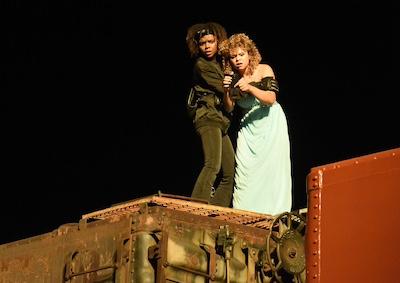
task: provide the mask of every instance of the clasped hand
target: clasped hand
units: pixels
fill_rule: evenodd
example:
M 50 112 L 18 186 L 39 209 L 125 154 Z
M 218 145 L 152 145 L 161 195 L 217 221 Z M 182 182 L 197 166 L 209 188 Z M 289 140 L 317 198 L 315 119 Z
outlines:
M 228 74 L 224 76 L 223 82 L 223 86 L 226 92 L 229 93 L 229 97 L 233 100 L 236 100 L 241 98 L 249 91 L 250 87 L 250 86 L 246 78 L 242 77 L 236 77 L 235 79 L 240 79 L 235 82 L 233 77 L 234 76 Z
M 250 85 L 246 78 L 245 77 L 241 77 L 233 86 L 231 86 L 232 80 L 232 76 L 228 75 L 225 75 L 223 81 L 223 85 L 225 90 L 229 90 L 231 88 L 237 87 L 243 92 L 248 92 L 250 89 Z

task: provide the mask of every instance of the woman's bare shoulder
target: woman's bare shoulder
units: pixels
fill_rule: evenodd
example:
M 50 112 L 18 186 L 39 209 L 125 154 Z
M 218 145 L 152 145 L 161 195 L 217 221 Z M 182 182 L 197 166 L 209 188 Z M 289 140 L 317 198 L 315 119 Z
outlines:
M 269 77 L 275 77 L 274 73 L 270 65 L 266 64 L 259 64 L 256 70 L 256 81 L 260 81 L 262 78 Z
M 274 73 L 272 67 L 270 65 L 266 64 L 260 64 L 259 67 L 259 71 L 262 77 L 272 77 L 270 76 L 274 77 Z

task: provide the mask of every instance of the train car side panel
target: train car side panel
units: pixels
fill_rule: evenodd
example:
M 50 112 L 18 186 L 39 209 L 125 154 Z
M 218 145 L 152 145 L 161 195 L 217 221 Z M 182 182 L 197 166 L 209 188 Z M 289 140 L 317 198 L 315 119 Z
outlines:
M 397 223 L 400 216 L 399 202 L 400 196 L 400 148 L 386 151 L 313 168 L 308 176 L 308 213 L 306 237 L 307 282 L 394 282 L 398 280 L 397 267 L 400 260 L 400 252 L 397 247 L 400 236 L 400 229 Z

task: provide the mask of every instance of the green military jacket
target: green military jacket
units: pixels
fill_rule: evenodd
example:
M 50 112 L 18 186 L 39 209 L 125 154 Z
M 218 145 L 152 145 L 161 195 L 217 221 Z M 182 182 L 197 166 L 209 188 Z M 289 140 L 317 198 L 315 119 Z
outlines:
M 193 116 L 193 122 L 196 128 L 207 125 L 208 126 L 214 125 L 221 128 L 221 129 L 225 134 L 227 132 L 230 122 L 228 115 L 224 110 L 222 101 L 224 93 L 222 82 L 224 75 L 220 65 L 216 60 L 209 61 L 202 57 L 199 57 L 194 64 L 193 75 L 193 81 L 194 83 L 193 88 L 198 96 L 197 106 L 195 110 L 195 114 Z

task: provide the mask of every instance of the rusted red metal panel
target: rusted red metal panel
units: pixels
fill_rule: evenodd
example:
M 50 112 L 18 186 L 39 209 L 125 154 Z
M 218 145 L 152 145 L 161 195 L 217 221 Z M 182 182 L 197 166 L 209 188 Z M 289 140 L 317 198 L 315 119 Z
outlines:
M 348 282 L 399 282 L 398 269 L 400 262 L 400 250 L 399 246 L 400 232 L 398 221 L 400 217 L 399 201 L 400 197 L 400 148 L 380 152 L 313 168 L 307 177 L 308 207 L 306 237 L 306 250 L 307 282 L 311 283 Z

